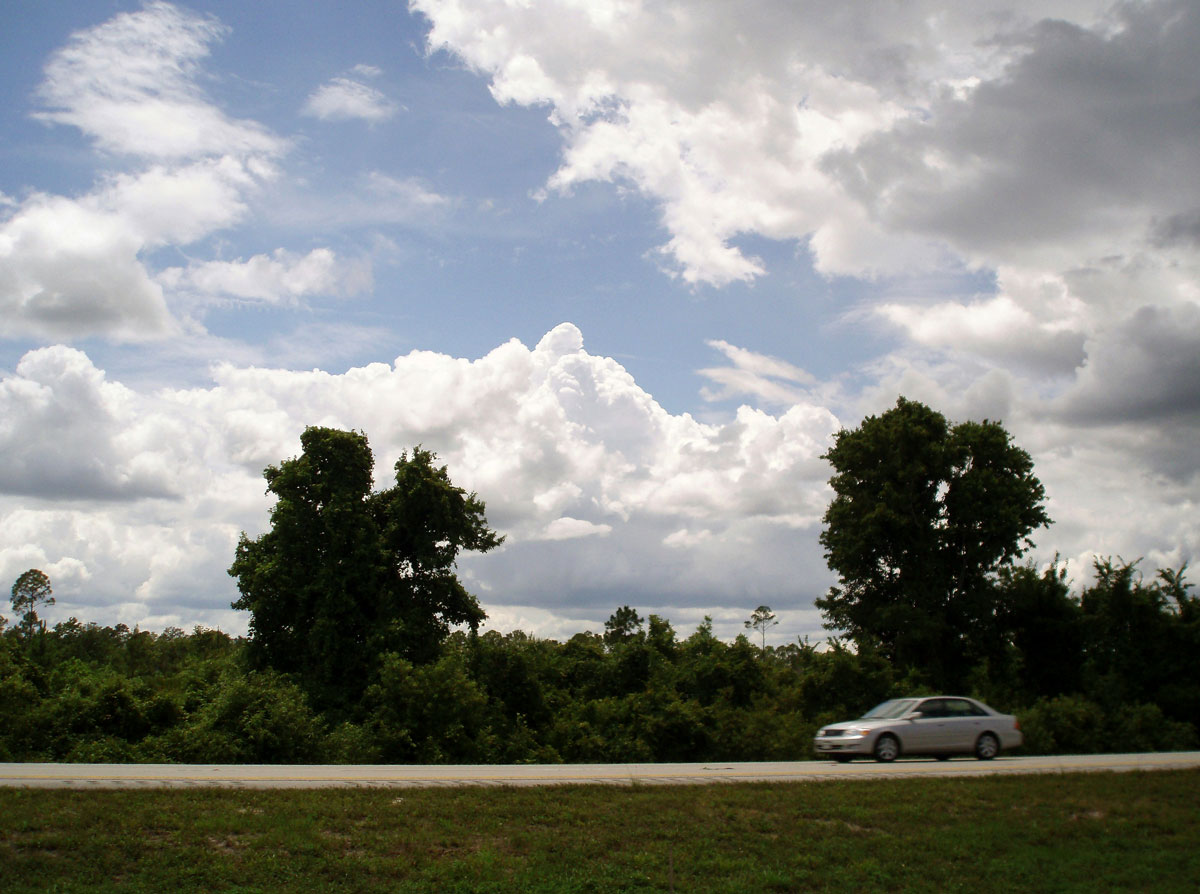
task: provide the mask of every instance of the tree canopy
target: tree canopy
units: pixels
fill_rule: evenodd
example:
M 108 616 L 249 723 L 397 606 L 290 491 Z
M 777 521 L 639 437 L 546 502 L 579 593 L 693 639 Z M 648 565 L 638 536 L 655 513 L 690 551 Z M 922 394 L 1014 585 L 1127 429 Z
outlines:
M 1029 534 L 1051 521 L 1043 509 L 1044 488 L 1034 475 L 1030 455 L 1015 445 L 1000 423 L 985 421 L 950 425 L 943 415 L 924 405 L 901 397 L 894 408 L 878 416 L 868 416 L 857 429 L 840 431 L 825 457 L 833 466 L 833 498 L 824 517 L 825 528 L 820 538 L 831 568 L 839 574 L 839 585 L 817 602 L 830 628 L 845 632 L 861 649 L 876 649 L 901 667 L 923 671 L 934 685 L 960 680 L 968 667 L 1004 647 L 992 587 L 998 569 L 1012 563 L 1031 543 Z
M 485 616 L 476 599 L 460 584 L 454 569 L 461 550 L 488 551 L 504 539 L 487 527 L 484 502 L 452 484 L 445 467 L 436 467 L 434 454 L 418 447 L 395 463 L 395 486 L 372 493 L 373 456 L 364 434 L 311 426 L 301 435 L 302 455 L 264 470 L 268 491 L 277 497 L 269 530 L 258 538 L 241 537 L 230 572 L 237 580 L 241 595 L 232 607 L 250 611 L 250 658 L 255 665 L 295 675 L 318 705 L 356 703 L 378 667 L 381 655 L 389 652 L 416 663 L 432 661 L 452 624 L 477 625 Z

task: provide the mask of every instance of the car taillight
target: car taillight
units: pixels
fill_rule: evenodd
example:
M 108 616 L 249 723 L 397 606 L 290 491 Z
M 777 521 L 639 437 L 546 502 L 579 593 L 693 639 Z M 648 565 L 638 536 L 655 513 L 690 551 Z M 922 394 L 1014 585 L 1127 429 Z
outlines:
M 1018 731 L 1020 731 L 1021 727 L 1020 726 L 1019 720 L 1014 718 L 1014 729 Z

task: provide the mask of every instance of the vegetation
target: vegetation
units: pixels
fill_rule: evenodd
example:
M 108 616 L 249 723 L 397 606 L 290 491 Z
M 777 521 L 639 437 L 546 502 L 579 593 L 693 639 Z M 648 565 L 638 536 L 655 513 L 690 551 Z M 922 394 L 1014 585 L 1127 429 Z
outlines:
M 1200 649 L 1200 604 L 1180 567 L 1144 579 L 1135 562 L 1097 560 L 1094 580 L 1075 595 L 1058 563 L 1044 570 L 1014 562 L 1033 527 L 1045 522 L 1040 488 L 1026 456 L 995 423 L 950 426 L 928 408 L 902 400 L 894 410 L 840 435 L 829 455 L 837 472 L 823 541 L 843 582 L 821 603 L 831 627 L 849 635 L 816 647 L 804 641 L 769 647 L 765 633 L 778 622 L 767 604 L 756 607 L 733 643 L 717 639 L 708 620 L 682 639 L 667 618 L 620 605 L 598 633 L 581 632 L 562 642 L 477 630 L 484 613 L 453 572 L 461 550 L 488 551 L 501 540 L 486 524 L 483 501 L 455 486 L 432 454 L 418 448 L 395 464 L 395 487 L 372 493 L 372 454 L 362 434 L 310 427 L 302 439 L 303 455 L 266 469 L 267 488 L 278 497 L 267 534 L 241 539 L 231 570 L 242 594 L 234 606 L 251 611 L 249 640 L 209 630 L 151 632 L 70 620 L 48 629 L 34 611 L 51 600 L 49 578 L 34 568 L 19 577 L 11 595 L 20 623 L 0 630 L 0 760 L 230 762 L 616 762 L 803 759 L 811 756 L 811 738 L 820 724 L 854 717 L 885 698 L 943 690 L 973 695 L 1021 717 L 1028 751 L 1039 753 L 1160 750 L 1196 747 L 1200 718 L 1200 680 L 1193 668 Z
M 417 892 L 480 892 L 510 890 L 537 892 L 677 891 L 736 892 L 880 890 L 926 892 L 1093 891 L 1193 891 L 1200 872 L 1200 772 L 1177 772 L 703 786 L 281 791 L 196 790 L 103 792 L 0 790 L 0 884 L 8 894 L 37 891 L 298 890 Z
M 336 711 L 358 701 L 384 655 L 415 662 L 433 661 L 451 625 L 464 624 L 474 629 L 485 616 L 476 599 L 464 589 L 452 570 L 460 550 L 488 551 L 503 540 L 485 526 L 484 503 L 451 484 L 445 467 L 435 468 L 433 454 L 418 448 L 395 463 L 395 487 L 372 494 L 373 457 L 364 435 L 310 426 L 301 437 L 303 454 L 264 471 L 268 489 L 278 499 L 271 513 L 271 530 L 255 540 L 242 536 L 230 574 L 237 578 L 241 596 L 233 606 L 251 612 L 248 658 L 257 669 L 270 668 L 292 676 L 320 709 Z
M 380 654 L 358 701 L 322 712 L 294 676 L 257 665 L 248 642 L 211 630 L 151 632 L 67 621 L 28 639 L 14 628 L 0 636 L 0 760 L 231 762 L 589 762 L 807 759 L 814 730 L 824 722 L 852 717 L 887 697 L 933 690 L 929 681 L 913 670 L 902 675 L 876 651 L 855 651 L 836 640 L 819 649 L 805 642 L 765 647 L 742 636 L 729 643 L 715 637 L 708 621 L 681 639 L 668 620 L 652 614 L 644 620 L 632 610 L 615 612 L 603 634 L 579 633 L 562 643 L 514 633 L 454 631 L 441 642 L 436 658 L 418 663 L 391 651 Z M 1162 750 L 1195 747 L 1200 716 L 1200 682 L 1192 667 L 1200 649 L 1200 608 L 1181 575 L 1167 571 L 1148 581 L 1130 564 L 1097 563 L 1096 579 L 1077 596 L 1070 595 L 1061 570 L 1018 566 L 1000 576 L 993 591 L 1010 636 L 1000 660 L 981 662 L 954 688 L 1020 715 L 1030 753 Z
M 921 404 L 900 398 L 894 408 L 878 417 L 867 417 L 858 429 L 839 432 L 826 456 L 836 471 L 830 482 L 836 494 L 825 515 L 826 527 L 820 538 L 831 568 L 839 574 L 841 584 L 816 603 L 834 628 L 844 632 L 861 650 L 877 650 L 903 673 L 915 669 L 939 689 L 953 688 L 976 663 L 1002 655 L 1006 637 L 998 616 L 993 585 L 996 572 L 1020 557 L 1032 531 L 1050 522 L 1042 507 L 1044 488 L 1033 474 L 1031 457 L 1015 445 L 1000 424 L 969 422 L 950 426 L 942 415 Z

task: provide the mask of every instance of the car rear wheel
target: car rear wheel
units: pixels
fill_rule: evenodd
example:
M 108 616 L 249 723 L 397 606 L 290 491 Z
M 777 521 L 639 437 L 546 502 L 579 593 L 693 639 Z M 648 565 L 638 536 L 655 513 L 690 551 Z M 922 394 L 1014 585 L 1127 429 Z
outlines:
M 998 740 L 992 733 L 985 733 L 978 738 L 975 747 L 975 756 L 981 760 L 991 760 L 998 754 L 1000 749 Z
M 884 734 L 879 737 L 875 743 L 873 751 L 875 759 L 880 762 L 892 762 L 897 758 L 900 752 L 899 742 L 895 737 L 889 734 Z

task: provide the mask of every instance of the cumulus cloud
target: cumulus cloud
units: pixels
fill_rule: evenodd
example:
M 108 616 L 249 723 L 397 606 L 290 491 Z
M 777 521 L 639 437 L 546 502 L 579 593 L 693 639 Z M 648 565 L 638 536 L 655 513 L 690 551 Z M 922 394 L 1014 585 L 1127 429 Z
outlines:
M 123 385 L 107 382 L 104 374 L 80 351 L 60 346 L 35 350 L 23 356 L 13 376 L 0 380 L 0 447 L 6 459 L 0 470 L 0 493 L 35 497 L 45 500 L 131 500 L 148 497 L 171 498 L 178 496 L 176 471 L 181 455 L 172 445 L 182 433 L 177 421 L 161 415 L 145 415 L 140 412 L 143 401 Z
M 587 353 L 578 328 L 566 323 L 550 332 L 532 349 L 512 340 L 474 361 L 421 351 L 336 374 L 229 366 L 217 367 L 212 386 L 145 393 L 111 382 L 78 350 L 54 347 L 29 353 L 3 385 L 6 456 L 13 457 L 0 480 L 0 549 L 12 551 L 0 575 L 33 558 L 50 563 L 70 558 L 89 570 L 88 591 L 115 611 L 154 613 L 186 592 L 189 578 L 215 582 L 196 609 L 216 613 L 231 597 L 231 583 L 219 583 L 238 530 L 261 531 L 267 520 L 260 470 L 298 452 L 298 436 L 307 423 L 359 429 L 368 433 L 377 457 L 378 487 L 401 452 L 419 443 L 437 451 L 455 479 L 487 500 L 489 520 L 509 537 L 502 550 L 463 565 L 486 603 L 608 615 L 609 600 L 716 605 L 723 588 L 729 593 L 774 591 L 777 604 L 802 602 L 815 594 L 803 581 L 824 580 L 815 551 L 795 546 L 824 511 L 826 469 L 819 457 L 838 421 L 815 406 L 796 406 L 779 416 L 745 408 L 726 424 L 706 424 L 664 411 L 613 359 Z M 109 502 L 90 510 L 79 497 Z M 671 534 L 681 530 L 706 533 L 692 538 Z M 543 570 L 531 580 L 531 562 Z
M 92 192 L 73 198 L 35 193 L 19 204 L 0 224 L 0 335 L 68 339 L 97 334 L 117 339 L 160 337 L 177 331 L 161 286 L 146 267 L 144 252 L 168 244 L 187 244 L 238 221 L 246 211 L 245 198 L 270 172 L 251 161 L 225 157 L 174 167 L 154 165 L 142 172 L 107 176 Z
M 1052 320 L 1047 322 L 1040 316 L 1021 306 L 1009 296 L 1002 294 L 970 303 L 946 301 L 928 305 L 888 303 L 877 305 L 872 312 L 901 328 L 913 342 L 926 347 L 984 358 L 1004 366 L 1046 375 L 1069 375 L 1085 361 L 1085 333 L 1063 328 Z
M 378 123 L 394 116 L 398 110 L 397 106 L 382 92 L 359 79 L 344 77 L 336 77 L 316 89 L 307 99 L 301 113 L 323 120 L 362 120 L 372 124 Z M 381 73 L 379 69 L 371 66 L 359 65 L 352 72 L 359 78 L 376 77 Z
M 546 195 L 595 181 L 635 190 L 657 204 L 667 239 L 660 248 L 666 269 L 690 283 L 719 286 L 767 275 L 767 264 L 742 249 L 741 234 L 802 242 L 819 272 L 877 285 L 847 311 L 847 321 L 884 323 L 900 339 L 893 349 L 817 390 L 837 395 L 848 418 L 887 408 L 899 393 L 927 401 L 957 418 L 1004 417 L 1035 444 L 1052 431 L 1065 443 L 1100 438 L 1112 450 L 1104 472 L 1128 483 L 1130 473 L 1181 481 L 1195 475 L 1200 420 L 1196 415 L 1200 257 L 1196 209 L 1200 207 L 1200 127 L 1193 110 L 1200 83 L 1200 9 L 1185 0 L 946 3 L 771 3 L 690 9 L 649 3 L 499 5 L 469 0 L 414 0 L 430 23 L 428 49 L 453 53 L 486 78 L 498 103 L 543 107 L 562 137 L 561 163 L 546 184 Z M 702 370 L 708 398 L 746 397 L 780 408 L 811 399 L 815 386 L 784 368 L 769 370 L 715 342 L 730 362 Z M 921 288 L 903 295 L 903 283 L 944 271 L 984 274 L 991 289 Z M 705 536 L 704 528 L 688 524 L 663 533 L 673 544 Z M 1060 477 L 1086 490 L 1087 478 Z
M 804 241 L 819 271 L 871 279 L 946 269 L 993 270 L 997 293 L 886 301 L 866 312 L 893 325 L 915 346 L 958 355 L 965 363 L 1061 378 L 1084 366 L 1086 345 L 1120 339 L 1119 324 L 1136 305 L 1194 306 L 1200 262 L 1195 241 L 1200 129 L 1190 109 L 1200 85 L 1200 11 L 1182 0 L 1110 5 L 1107 1 L 873 4 L 757 2 L 748 7 L 685 9 L 648 4 L 576 4 L 498 5 L 466 0 L 418 0 L 412 5 L 430 20 L 429 48 L 454 53 L 487 78 L 497 102 L 546 107 L 563 140 L 562 161 L 546 188 L 565 192 L 588 180 L 632 187 L 658 203 L 668 240 L 661 248 L 669 268 L 688 282 L 721 285 L 762 276 L 767 268 L 736 245 L 739 233 Z M 737 364 L 720 373 L 722 388 L 768 394 Z
M 940 134 L 956 129 L 952 110 L 979 108 L 981 120 L 989 109 L 990 85 L 1007 84 L 1015 65 L 1031 66 L 1055 51 L 1049 37 L 1039 42 L 1039 18 L 1062 19 L 1100 45 L 1128 23 L 1108 19 L 1106 2 L 944 4 L 919 2 L 881 8 L 876 4 L 761 1 L 748 6 L 686 9 L 649 4 L 573 4 L 501 5 L 459 0 L 417 0 L 412 5 L 430 20 L 429 48 L 453 52 L 490 79 L 492 92 L 500 103 L 547 106 L 564 139 L 563 162 L 547 186 L 564 192 L 589 179 L 629 184 L 659 202 L 669 239 L 662 247 L 669 268 L 689 282 L 721 285 L 762 275 L 766 268 L 731 242 L 737 234 L 752 233 L 775 239 L 810 239 L 819 266 L 840 273 L 887 273 L 939 262 L 952 220 L 942 229 L 880 213 L 880 204 L 906 189 L 923 155 L 904 144 L 908 132 Z M 1042 77 L 1036 86 L 1055 90 L 1065 106 L 1072 101 L 1066 84 Z M 1155 85 L 1133 81 L 1129 109 Z M 1036 133 L 1011 122 L 1004 125 L 1036 146 Z M 975 180 L 964 166 L 956 175 L 968 188 Z M 973 222 L 991 219 L 981 201 Z M 1178 29 L 1178 46 L 1188 45 L 1187 29 Z M 961 201 L 950 210 L 970 212 Z M 941 164 L 932 150 L 928 166 Z M 994 197 L 1012 199 L 1012 188 Z
M 10 337 L 29 335 L 52 338 L 69 338 L 98 334 L 124 339 L 159 336 L 170 331 L 173 324 L 160 287 L 151 278 L 138 257 L 146 241 L 127 220 L 88 201 L 79 202 L 56 196 L 35 195 L 24 202 L 16 213 L 0 224 L 0 334 Z
M 62 347 L 31 351 L 0 385 L 1 448 L 10 460 L 0 476 L 0 576 L 43 565 L 65 569 L 61 612 L 141 623 L 217 623 L 236 631 L 246 622 L 227 612 L 233 583 L 224 575 L 239 531 L 262 532 L 269 514 L 260 470 L 299 451 L 299 434 L 309 423 L 366 431 L 376 454 L 377 486 L 386 486 L 394 459 L 418 443 L 436 451 L 457 482 L 484 498 L 490 522 L 509 538 L 499 551 L 463 560 L 463 574 L 497 618 L 555 618 L 542 632 L 587 618 L 601 621 L 620 603 L 667 611 L 676 620 L 765 602 L 782 611 L 805 612 L 831 582 L 816 539 L 829 497 L 824 453 L 843 422 L 815 402 L 797 402 L 775 413 L 744 406 L 722 423 L 667 412 L 612 358 L 590 354 L 577 327 L 563 323 L 532 348 L 511 340 L 475 360 L 419 351 L 338 374 L 228 365 L 216 367 L 209 386 L 148 392 L 112 382 L 79 351 Z M 1048 556 L 1059 550 L 1085 573 L 1089 554 L 1108 548 L 1175 565 L 1200 545 L 1200 529 L 1188 509 L 1200 496 L 1197 476 L 1168 479 L 1133 458 L 1148 449 L 1147 438 L 1130 429 L 1094 424 L 1088 440 L 1065 418 L 1038 414 L 1009 395 L 1005 423 L 1033 457 L 1049 492 L 1055 528 L 1038 538 Z M 956 419 L 979 418 L 980 394 L 943 394 L 933 403 Z M 1196 321 L 1147 318 L 1145 357 L 1166 347 L 1166 334 Z M 746 367 L 797 374 L 787 366 L 726 346 Z

